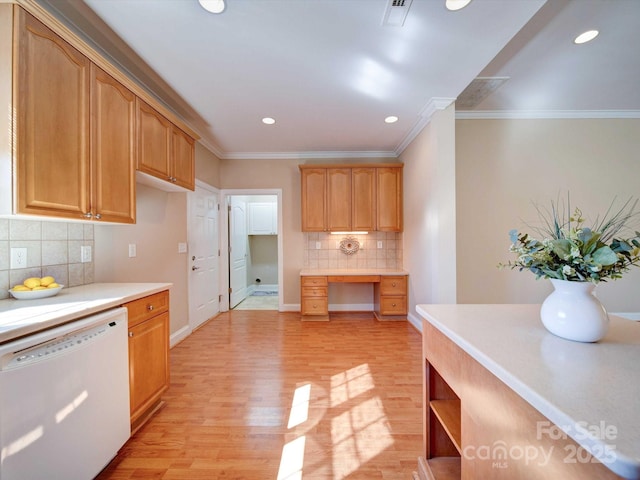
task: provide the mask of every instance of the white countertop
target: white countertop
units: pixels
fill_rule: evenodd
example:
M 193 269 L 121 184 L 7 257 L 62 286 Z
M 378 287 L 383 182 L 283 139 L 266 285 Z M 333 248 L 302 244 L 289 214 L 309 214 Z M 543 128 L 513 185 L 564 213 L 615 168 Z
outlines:
M 599 343 L 581 343 L 564 340 L 549 333 L 542 324 L 539 317 L 540 305 L 420 305 L 416 307 L 418 313 L 550 420 L 561 428 L 579 444 L 586 448 L 615 473 L 625 478 L 640 479 L 640 323 L 610 315 L 611 325 L 608 333 Z M 614 435 L 601 434 L 589 435 L 589 432 L 602 432 L 602 426 L 617 429 Z M 610 455 L 611 448 L 616 458 Z
M 35 300 L 25 300 L 9 299 L 0 301 L 0 343 L 31 333 L 49 328 L 93 314 L 154 293 L 169 289 L 172 283 L 95 283 L 82 286 L 62 289 L 56 296 Z
M 339 276 L 362 275 L 396 275 L 401 276 L 408 275 L 407 271 L 401 269 L 383 268 L 342 269 L 338 268 L 314 269 L 308 268 L 306 269 L 302 269 L 300 273 L 301 276 Z

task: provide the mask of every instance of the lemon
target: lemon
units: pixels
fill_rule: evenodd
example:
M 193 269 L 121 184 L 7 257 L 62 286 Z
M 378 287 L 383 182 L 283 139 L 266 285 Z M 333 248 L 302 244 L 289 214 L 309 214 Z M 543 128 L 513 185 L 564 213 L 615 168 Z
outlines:
M 23 285 L 17 285 L 12 288 L 13 291 L 31 291 L 31 289 Z
M 40 279 L 40 285 L 46 287 L 48 287 L 50 284 L 55 283 L 55 278 L 51 276 L 46 276 Z
M 33 277 L 26 279 L 23 283 L 25 286 L 31 289 L 40 286 L 41 283 L 40 278 L 36 277 Z
M 32 288 L 32 291 L 42 290 L 46 290 L 47 288 L 48 287 L 41 286 L 37 286 Z
M 54 282 L 52 283 L 48 285 L 47 284 L 47 288 L 58 288 L 60 285 L 58 283 Z

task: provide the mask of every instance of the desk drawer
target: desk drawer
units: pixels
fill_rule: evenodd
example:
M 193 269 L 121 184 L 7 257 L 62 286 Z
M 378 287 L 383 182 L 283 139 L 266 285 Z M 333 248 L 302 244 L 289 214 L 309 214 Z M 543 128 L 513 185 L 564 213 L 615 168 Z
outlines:
M 382 276 L 380 283 L 380 295 L 407 295 L 407 276 Z
M 301 286 L 328 286 L 328 281 L 326 276 L 301 276 Z
M 406 296 L 400 296 L 396 297 L 390 296 L 382 296 L 380 299 L 380 315 L 407 315 L 407 301 Z
M 303 297 L 301 303 L 301 315 L 328 315 L 328 301 L 327 297 L 311 297 L 307 298 Z
M 342 276 L 329 276 L 328 279 L 330 283 L 375 283 L 380 282 L 380 275 L 344 275 Z
M 302 297 L 328 297 L 328 287 L 314 287 L 302 286 Z

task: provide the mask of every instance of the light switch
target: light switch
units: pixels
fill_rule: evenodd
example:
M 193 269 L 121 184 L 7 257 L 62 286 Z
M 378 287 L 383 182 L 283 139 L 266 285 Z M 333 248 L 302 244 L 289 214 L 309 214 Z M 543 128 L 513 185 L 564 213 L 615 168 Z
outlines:
M 129 244 L 128 247 L 128 254 L 129 258 L 137 257 L 136 256 L 136 244 Z

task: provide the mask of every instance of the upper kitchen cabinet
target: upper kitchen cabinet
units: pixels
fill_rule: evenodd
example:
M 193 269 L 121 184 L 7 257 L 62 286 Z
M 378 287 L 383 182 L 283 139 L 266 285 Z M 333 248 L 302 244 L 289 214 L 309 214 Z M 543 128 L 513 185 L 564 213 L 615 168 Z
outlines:
M 17 168 L 17 213 L 58 216 L 72 218 L 91 218 L 90 193 L 90 162 L 89 139 L 91 64 L 87 58 L 39 21 L 19 8 L 15 8 L 14 78 L 15 136 L 15 157 Z
M 327 175 L 326 168 L 304 168 L 300 165 L 301 173 L 301 186 L 302 196 L 301 200 L 302 220 L 302 231 L 315 232 L 327 231 L 326 221 L 326 181 Z
M 191 190 L 195 190 L 195 157 L 194 140 L 147 103 L 138 99 L 138 122 L 139 140 L 137 170 L 163 181 L 163 183 L 154 182 L 153 185 L 170 191 L 175 189 L 171 188 L 174 184 Z
M 3 187 L 0 202 L 0 213 L 34 215 L 69 219 L 135 223 L 135 96 L 112 77 L 92 63 L 87 57 L 41 22 L 21 8 L 4 5 L 0 11 L 0 22 L 15 34 L 10 45 L 14 56 L 12 81 L 0 84 L 12 86 L 8 104 L 14 106 L 15 117 L 7 122 L 6 131 L 12 132 L 12 138 L 2 141 L 0 181 Z M 0 60 L 3 66 L 10 65 L 4 58 L 10 48 L 3 44 Z M 4 88 L 0 95 L 9 95 Z
M 402 164 L 364 164 L 362 165 L 300 165 L 302 186 L 302 230 L 310 232 L 315 231 L 402 231 Z
M 327 168 L 326 174 L 327 206 L 327 227 L 329 231 L 346 231 L 351 230 L 351 208 L 347 208 L 351 203 L 352 181 L 351 168 Z
M 394 167 L 384 167 L 376 169 L 377 206 L 376 223 L 378 231 L 398 232 L 402 231 L 403 226 L 402 189 L 402 168 Z
M 136 116 L 135 95 L 108 74 L 92 64 L 92 93 L 91 100 L 92 122 L 91 138 L 92 200 L 96 218 L 106 221 L 124 223 L 135 223 L 135 190 Z
M 195 189 L 194 146 L 197 135 L 183 122 L 155 101 L 152 96 L 111 64 L 34 1 L 18 5 L 0 1 L 0 104 L 6 106 L 6 114 L 0 116 L 0 216 L 35 216 L 102 222 L 135 223 L 135 197 L 136 165 L 163 179 L 159 183 L 164 190 Z

